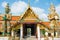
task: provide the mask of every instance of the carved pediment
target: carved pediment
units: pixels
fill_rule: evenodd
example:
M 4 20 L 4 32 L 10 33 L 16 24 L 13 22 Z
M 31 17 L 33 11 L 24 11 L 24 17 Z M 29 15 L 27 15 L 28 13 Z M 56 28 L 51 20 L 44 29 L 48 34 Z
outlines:
M 22 20 L 26 21 L 27 20 L 31 20 L 36 21 L 40 19 L 36 16 L 36 15 L 32 10 L 31 8 L 28 8 L 25 13 L 21 19 Z

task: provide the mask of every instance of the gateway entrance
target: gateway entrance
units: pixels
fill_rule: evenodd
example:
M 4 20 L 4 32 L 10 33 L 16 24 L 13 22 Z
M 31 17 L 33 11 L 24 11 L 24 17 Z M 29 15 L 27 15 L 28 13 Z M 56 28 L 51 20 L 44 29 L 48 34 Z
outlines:
M 23 37 L 26 36 L 36 36 L 36 24 L 23 24 Z

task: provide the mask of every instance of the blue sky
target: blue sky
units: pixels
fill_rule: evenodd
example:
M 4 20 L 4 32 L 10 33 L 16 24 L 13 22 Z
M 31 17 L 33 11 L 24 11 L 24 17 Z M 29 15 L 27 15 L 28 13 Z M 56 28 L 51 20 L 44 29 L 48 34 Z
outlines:
M 50 5 L 51 2 L 54 3 L 54 4 L 56 8 L 56 11 L 60 16 L 59 12 L 60 14 L 60 0 L 30 0 L 30 5 L 34 12 L 38 15 L 40 19 L 47 21 L 48 21 L 47 14 L 48 16 L 49 12 L 48 7 L 49 9 Z M 4 9 L 6 5 L 6 3 L 9 3 L 10 5 L 12 15 L 16 15 L 14 16 L 20 15 L 25 12 L 26 8 L 27 10 L 28 0 L 0 0 L 0 14 L 4 14 Z

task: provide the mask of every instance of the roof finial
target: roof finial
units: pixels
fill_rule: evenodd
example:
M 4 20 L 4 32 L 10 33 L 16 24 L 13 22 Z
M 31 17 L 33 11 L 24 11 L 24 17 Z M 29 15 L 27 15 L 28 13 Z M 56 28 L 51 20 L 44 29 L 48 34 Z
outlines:
M 28 0 L 28 7 L 30 7 L 30 0 Z
M 55 12 L 55 7 L 53 3 L 51 2 L 49 10 L 51 12 Z

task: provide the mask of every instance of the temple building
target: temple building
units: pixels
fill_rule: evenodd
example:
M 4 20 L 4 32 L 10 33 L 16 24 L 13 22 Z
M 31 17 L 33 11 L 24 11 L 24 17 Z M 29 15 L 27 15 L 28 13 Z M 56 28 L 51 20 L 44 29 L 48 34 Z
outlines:
M 34 36 L 40 40 L 40 37 L 49 36 L 58 37 L 60 36 L 59 32 L 60 33 L 59 29 L 60 29 L 59 25 L 60 25 L 59 19 L 59 15 L 56 13 L 55 8 L 53 4 L 50 5 L 50 10 L 49 8 L 50 12 L 48 16 L 47 16 L 50 21 L 48 22 L 42 22 L 42 20 L 38 18 L 37 14 L 34 12 L 30 6 L 28 6 L 27 10 L 23 13 L 21 14 L 23 15 L 17 16 L 12 16 L 12 14 L 10 12 L 9 4 L 7 4 L 7 6 L 5 8 L 5 14 L 0 15 L 0 35 L 5 36 L 19 36 L 21 39 L 25 37 L 26 36 Z M 59 35 L 59 36 L 58 36 L 58 35 Z

